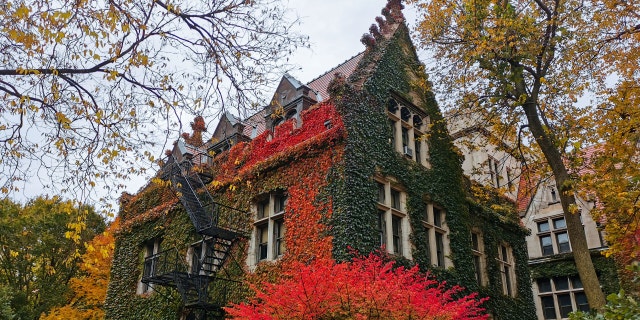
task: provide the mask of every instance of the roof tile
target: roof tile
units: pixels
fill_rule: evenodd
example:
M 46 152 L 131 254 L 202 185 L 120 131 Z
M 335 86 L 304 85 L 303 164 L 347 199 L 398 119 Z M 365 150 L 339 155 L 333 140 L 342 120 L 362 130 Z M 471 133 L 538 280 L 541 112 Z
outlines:
M 328 86 L 331 81 L 335 76 L 336 73 L 342 74 L 347 78 L 353 73 L 364 54 L 364 51 L 347 60 L 341 64 L 328 71 L 324 74 L 314 79 L 307 84 L 313 90 L 320 95 L 320 99 L 321 101 L 325 100 L 329 98 L 329 94 L 327 91 Z

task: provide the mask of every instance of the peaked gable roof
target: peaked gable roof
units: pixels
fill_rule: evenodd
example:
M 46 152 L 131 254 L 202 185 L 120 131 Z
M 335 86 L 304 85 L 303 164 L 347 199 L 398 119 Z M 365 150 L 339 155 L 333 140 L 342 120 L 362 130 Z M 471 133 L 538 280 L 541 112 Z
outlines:
M 329 97 L 327 89 L 330 82 L 334 77 L 336 73 L 342 74 L 346 77 L 350 76 L 353 72 L 364 54 L 364 52 L 362 52 L 350 58 L 309 82 L 306 86 L 310 88 L 314 91 L 318 102 L 326 101 Z M 266 123 L 265 118 L 267 115 L 266 107 L 241 122 L 244 126 L 243 133 L 244 135 L 253 139 L 263 133 L 266 129 Z M 281 82 L 286 80 L 289 84 L 298 89 L 304 86 L 302 83 L 289 74 L 285 74 Z
M 517 198 L 516 202 L 518 212 L 523 216 L 529 208 L 541 185 L 541 180 L 540 175 L 534 173 L 529 170 L 523 169 L 520 178 Z M 577 174 L 581 176 L 587 174 L 593 173 L 592 167 L 598 152 L 602 151 L 602 145 L 592 145 L 584 148 L 578 152 L 579 156 L 583 159 L 583 163 L 577 168 L 569 171 L 577 172 Z M 555 183 L 553 179 L 550 182 Z
M 315 91 L 318 98 L 318 102 L 323 101 L 329 98 L 329 94 L 327 90 L 329 84 L 334 78 L 336 74 L 341 74 L 346 77 L 350 76 L 356 68 L 361 59 L 364 55 L 364 51 L 350 58 L 316 78 L 312 80 L 307 84 L 311 89 Z
M 379 59 L 368 59 L 368 63 L 363 63 L 363 57 L 373 54 L 372 45 L 365 40 L 367 33 L 363 38 L 362 42 L 367 46 L 367 50 L 353 56 L 342 63 L 304 85 L 292 76 L 288 74 L 284 75 L 278 87 L 279 88 L 289 86 L 294 90 L 300 89 L 306 87 L 312 90 L 317 102 L 322 102 L 329 99 L 328 87 L 331 81 L 339 74 L 353 83 L 359 86 L 375 73 L 375 67 Z M 382 40 L 392 38 L 400 26 L 406 28 L 405 19 L 402 13 L 403 6 L 399 0 L 394 1 L 390 0 L 382 11 L 386 19 L 375 19 L 379 24 L 379 30 L 376 26 L 375 32 L 371 31 L 370 37 Z M 252 138 L 252 139 L 267 130 L 266 119 L 268 115 L 267 107 L 251 116 L 245 120 L 240 122 L 244 126 L 243 135 Z M 282 99 L 282 97 L 278 97 L 278 88 L 273 98 Z M 417 56 L 414 48 L 414 54 L 417 61 Z M 285 100 L 290 99 L 287 96 Z M 357 77 L 354 73 L 358 73 Z

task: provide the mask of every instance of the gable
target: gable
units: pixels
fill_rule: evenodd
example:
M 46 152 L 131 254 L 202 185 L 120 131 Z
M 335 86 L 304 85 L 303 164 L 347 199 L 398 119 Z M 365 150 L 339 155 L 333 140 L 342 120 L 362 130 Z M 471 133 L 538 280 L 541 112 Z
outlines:
M 236 118 L 232 115 L 227 112 L 222 115 L 220 120 L 216 128 L 213 133 L 212 137 L 212 141 L 215 143 L 221 141 L 222 141 L 238 131 L 234 127 L 238 122 Z

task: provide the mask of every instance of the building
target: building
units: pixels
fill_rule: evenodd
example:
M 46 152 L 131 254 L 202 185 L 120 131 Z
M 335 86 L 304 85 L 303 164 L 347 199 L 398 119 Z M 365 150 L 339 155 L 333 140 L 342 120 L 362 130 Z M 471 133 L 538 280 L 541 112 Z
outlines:
M 497 136 L 492 127 L 480 124 L 477 115 L 471 115 L 461 110 L 456 110 L 447 112 L 446 117 L 450 133 L 455 145 L 463 156 L 462 168 L 464 173 L 470 180 L 490 189 L 494 189 L 502 196 L 515 203 L 517 199 L 519 188 L 521 161 L 516 145 L 505 139 L 505 135 Z
M 518 200 L 518 206 L 522 216 L 522 223 L 532 232 L 527 238 L 527 246 L 529 254 L 529 264 L 532 272 L 533 288 L 534 297 L 538 319 L 567 319 L 569 313 L 577 310 L 586 311 L 590 310 L 571 252 L 571 247 L 562 208 L 558 194 L 558 189 L 552 179 L 533 179 L 529 176 L 523 175 L 520 182 L 521 193 Z M 601 254 L 607 247 L 600 223 L 592 219 L 589 213 L 594 207 L 596 199 L 586 199 L 576 196 L 576 201 L 592 258 L 597 273 L 603 290 L 606 294 L 618 292 L 619 286 L 616 267 L 613 261 Z
M 497 189 L 501 196 L 515 202 L 524 227 L 531 231 L 526 239 L 537 318 L 541 320 L 546 319 L 567 319 L 569 313 L 576 310 L 589 311 L 589 306 L 572 257 L 568 234 L 557 188 L 552 178 L 541 178 L 533 174 L 521 173 L 521 161 L 516 148 L 502 139 L 497 138 L 494 131 L 489 128 L 477 125 L 475 121 L 463 115 L 450 113 L 448 117 L 450 130 L 455 144 L 464 156 L 463 171 L 473 181 L 483 186 Z M 606 247 L 601 225 L 592 219 L 589 213 L 595 205 L 595 199 L 584 199 L 576 197 L 588 244 L 602 287 L 606 294 L 618 291 L 618 283 L 615 266 L 611 260 L 605 258 L 601 253 Z M 585 156 L 589 157 L 592 150 L 586 150 Z
M 222 306 L 242 298 L 246 291 L 242 281 L 246 271 L 277 277 L 278 265 L 289 260 L 305 261 L 319 257 L 331 257 L 338 260 L 349 259 L 354 251 L 365 253 L 383 249 L 402 264 L 418 264 L 442 280 L 458 284 L 491 298 L 485 305 L 496 319 L 533 319 L 534 310 L 524 237 L 527 231 L 520 226 L 515 210 L 493 211 L 490 203 L 474 198 L 462 173 L 461 159 L 454 146 L 416 54 L 398 2 L 390 1 L 378 23 L 364 39 L 366 51 L 305 85 L 288 75 L 283 76 L 270 104 L 248 119 L 225 115 L 213 132 L 213 140 L 202 141 L 203 128 L 197 118 L 193 124 L 194 133 L 177 143 L 156 179 L 136 195 L 123 197 L 120 214 L 123 229 L 117 236 L 110 283 L 105 306 L 107 319 L 186 319 L 223 317 Z

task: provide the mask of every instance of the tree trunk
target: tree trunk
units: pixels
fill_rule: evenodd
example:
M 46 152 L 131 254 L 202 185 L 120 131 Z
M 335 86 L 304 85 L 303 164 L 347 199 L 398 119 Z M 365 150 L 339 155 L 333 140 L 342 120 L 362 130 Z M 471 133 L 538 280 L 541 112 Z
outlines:
M 522 106 L 527 118 L 530 130 L 533 135 L 553 173 L 559 193 L 571 246 L 576 266 L 588 300 L 590 307 L 596 309 L 601 309 L 606 303 L 605 296 L 601 289 L 588 247 L 586 236 L 579 214 L 572 214 L 570 208 L 576 205 L 573 183 L 560 153 L 560 152 L 551 140 L 548 132 L 551 128 L 545 129 L 542 124 L 536 108 L 537 104 L 536 100 L 529 97 L 523 106 Z

